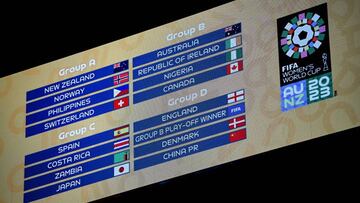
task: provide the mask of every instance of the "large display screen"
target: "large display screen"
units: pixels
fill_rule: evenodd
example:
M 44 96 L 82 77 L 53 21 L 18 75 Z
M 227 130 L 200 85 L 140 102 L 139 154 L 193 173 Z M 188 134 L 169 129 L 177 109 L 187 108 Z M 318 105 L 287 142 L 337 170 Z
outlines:
M 129 37 L 5 77 L 0 79 L 0 161 L 1 199 L 5 201 L 28 202 L 36 201 L 53 202 L 80 202 L 96 200 L 151 184 L 281 147 L 355 127 L 360 126 L 359 51 L 356 37 L 358 13 L 344 14 L 343 6 L 360 9 L 360 1 L 330 1 L 320 0 L 308 1 L 286 0 L 270 1 L 266 0 L 244 1 L 239 0 L 206 11 Z M 94 192 L 101 189 L 102 193 Z

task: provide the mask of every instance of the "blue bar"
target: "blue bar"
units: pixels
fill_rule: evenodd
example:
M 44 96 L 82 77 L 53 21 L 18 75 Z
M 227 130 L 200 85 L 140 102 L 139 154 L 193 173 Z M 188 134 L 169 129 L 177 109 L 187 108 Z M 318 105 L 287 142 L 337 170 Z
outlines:
M 207 137 L 212 135 L 230 130 L 229 125 L 227 120 L 212 125 L 197 129 L 193 130 L 171 137 L 167 138 L 137 147 L 134 150 L 134 156 L 135 158 L 149 154 L 157 151 L 161 151 L 161 150 L 179 145 L 189 142 Z M 191 139 L 184 139 L 183 141 L 169 145 L 168 144 L 164 145 L 169 140 L 175 139 L 177 138 L 186 137 L 184 136 L 190 137 L 188 136 L 194 137 Z
M 227 109 L 227 113 L 228 117 L 231 117 L 239 114 L 239 112 L 245 112 L 245 103 L 238 103 L 240 104 L 236 104 L 232 106 Z
M 134 165 L 134 170 L 136 171 L 142 169 L 159 164 L 173 160 L 191 155 L 197 153 L 221 146 L 231 143 L 229 137 L 229 133 L 227 133 L 222 135 L 202 141 L 181 147 L 164 152 L 147 157 L 146 157 L 142 159 L 135 160 Z M 180 155 L 175 157 L 171 157 L 166 159 L 166 154 L 168 154 L 172 152 L 178 152 L 176 151 L 181 151 L 185 152 Z
M 158 128 L 134 135 L 134 145 L 137 145 L 141 143 L 150 141 L 159 138 L 172 134 L 190 129 L 208 123 L 214 122 L 221 119 L 231 117 L 228 115 L 231 111 L 231 116 L 241 114 L 245 112 L 245 102 L 237 104 L 217 110 L 203 114 L 187 119 L 167 125 Z M 210 115 L 214 115 L 216 114 L 218 118 L 213 118 L 213 120 L 205 120 L 204 118 Z
M 128 147 L 129 146 L 125 146 L 121 148 L 114 150 L 114 143 L 123 140 L 130 139 L 128 138 L 125 138 L 111 142 L 98 146 L 88 149 L 77 152 L 58 158 L 57 158 L 41 163 L 25 168 L 25 178 L 26 178 L 39 174 L 69 165 L 73 164 L 93 158 L 102 155 L 121 149 Z M 57 164 L 61 163 L 61 165 L 60 165 L 56 165 L 51 168 L 48 168 L 48 164 L 55 163 L 55 162 L 59 162 Z M 81 154 L 85 157 L 79 159 L 75 159 L 77 158 L 75 157 Z
M 167 59 L 153 63 L 137 69 L 133 70 L 133 78 L 134 80 L 139 78 L 153 74 L 159 71 L 162 71 L 176 66 L 181 65 L 194 60 L 200 59 L 204 57 L 218 53 L 225 50 L 225 42 L 221 41 L 192 51 Z M 193 56 L 191 57 L 190 55 L 199 51 L 200 52 L 210 48 L 214 48 L 214 51 L 209 51 L 209 52 L 202 55 L 197 56 Z M 158 65 L 162 65 L 163 67 L 157 70 L 152 69 Z
M 40 97 L 45 96 L 48 94 L 52 94 L 56 92 L 60 91 L 86 83 L 90 82 L 109 75 L 116 73 L 117 71 L 113 69 L 114 64 L 107 66 L 104 67 L 91 72 L 86 73 L 67 79 L 54 83 L 35 89 L 27 92 L 26 97 L 26 101 L 29 101 Z M 89 80 L 78 82 L 75 84 L 72 82 L 78 81 L 82 78 L 84 78 L 84 76 L 90 76 Z M 46 90 L 48 88 L 52 86 L 54 87 L 54 91 L 49 92 L 45 92 L 45 88 Z M 126 70 L 128 69 L 128 65 L 127 67 L 125 67 L 120 71 Z M 128 60 L 124 61 L 122 61 L 128 63 Z M 65 84 L 69 84 L 70 85 L 65 85 Z
M 151 99 L 164 95 L 180 90 L 186 88 L 197 85 L 201 83 L 209 81 L 218 78 L 222 77 L 227 75 L 226 66 L 223 66 L 218 68 L 192 76 L 162 85 L 158 87 L 134 94 L 133 98 L 134 100 L 134 104 L 142 102 Z M 187 85 L 174 89 L 165 90 L 166 87 L 173 84 L 177 84 L 181 83 L 182 82 Z
M 53 172 L 27 180 L 25 180 L 24 185 L 24 191 L 44 185 L 54 182 L 69 178 L 75 176 L 95 170 L 101 168 L 114 164 L 114 154 L 112 154 L 107 156 L 87 162 L 70 167 Z M 71 173 L 68 174 L 68 175 L 61 177 L 58 174 L 64 171 L 68 171 L 72 169 L 75 171 L 80 167 L 82 169 L 77 172 Z M 119 162 L 117 163 L 121 163 L 123 162 Z
M 64 192 L 81 187 L 101 181 L 114 177 L 114 167 L 110 167 L 103 170 L 99 171 L 76 178 L 66 181 L 65 181 L 52 185 L 32 191 L 24 194 L 24 203 L 37 200 L 57 194 Z M 57 190 L 60 184 L 61 185 L 76 180 L 80 180 L 81 184 L 79 185 L 74 185 L 74 186 L 61 191 L 57 191 Z
M 70 100 L 79 97 L 101 90 L 114 86 L 114 81 L 113 77 L 111 77 L 86 85 L 70 90 L 51 96 L 42 99 L 26 104 L 26 113 L 30 113 L 30 112 L 50 106 Z M 55 101 L 56 96 L 57 97 L 61 97 L 61 96 L 65 97 L 67 95 L 72 95 L 74 96 L 64 98 L 60 101 Z
M 77 150 L 81 149 L 110 140 L 115 138 L 113 134 L 114 134 L 114 130 L 112 128 L 111 130 L 105 131 L 91 136 L 85 137 L 81 139 L 70 142 L 60 145 L 36 152 L 25 156 L 25 165 L 29 165 L 34 163 L 64 154 Z M 65 146 L 73 146 L 78 143 L 79 143 L 80 147 L 72 149 L 71 151 L 67 150 L 68 151 L 61 151 L 63 150 Z
M 29 115 L 26 116 L 26 125 L 29 125 L 36 122 L 47 119 L 57 116 L 89 106 L 108 100 L 114 98 L 113 93 L 113 89 L 111 89 L 106 91 L 95 94 L 85 98 L 73 101 L 57 106 Z M 121 88 L 122 89 L 129 89 L 129 85 L 127 83 L 126 85 L 119 87 L 117 87 L 117 89 Z M 74 105 L 77 103 L 85 103 L 77 107 L 69 108 L 70 105 Z M 62 110 L 58 113 L 54 113 L 50 114 L 50 112 L 55 111 L 58 109 Z
M 96 116 L 115 110 L 114 107 L 114 103 L 112 100 L 111 102 L 105 103 L 101 105 L 90 108 L 77 112 L 52 120 L 37 124 L 33 126 L 28 127 L 25 129 L 26 137 L 28 137 L 44 132 L 51 130 L 71 124 L 80 121 Z
M 134 123 L 134 132 L 136 132 L 156 126 L 162 124 L 169 122 L 175 119 L 177 120 L 192 115 L 190 113 L 186 115 L 180 113 L 185 110 L 192 109 L 190 110 L 196 109 L 196 110 L 193 114 L 201 113 L 202 112 L 218 107 L 222 106 L 227 104 L 227 95 L 223 95 L 218 97 L 208 100 L 192 105 L 187 106 L 179 109 L 162 114 L 151 117 Z M 164 121 L 162 117 L 171 114 L 175 114 L 175 113 L 179 115 L 178 117 Z
M 148 53 L 138 56 L 133 59 L 133 67 L 136 67 L 152 61 L 160 59 L 188 50 L 211 42 L 216 41 L 227 36 L 225 36 L 224 28 L 222 28 L 204 35 L 197 37 L 182 42 L 176 43 L 178 44 L 168 46 Z M 174 49 L 174 47 L 178 47 L 178 46 L 186 43 L 192 43 L 198 39 L 198 43 L 195 45 L 181 49 L 182 50 L 178 52 L 176 48 L 171 54 L 166 55 L 158 56 L 158 52 L 162 52 L 170 49 Z
M 146 88 L 165 82 L 176 79 L 177 78 L 182 77 L 186 75 L 195 73 L 221 64 L 226 62 L 226 54 L 224 53 L 213 57 L 184 66 L 159 74 L 134 82 L 133 89 L 134 92 L 142 89 Z M 183 69 L 186 74 L 180 74 L 175 77 L 171 77 L 170 79 L 165 78 L 165 75 L 166 76 L 177 71 L 181 72 Z

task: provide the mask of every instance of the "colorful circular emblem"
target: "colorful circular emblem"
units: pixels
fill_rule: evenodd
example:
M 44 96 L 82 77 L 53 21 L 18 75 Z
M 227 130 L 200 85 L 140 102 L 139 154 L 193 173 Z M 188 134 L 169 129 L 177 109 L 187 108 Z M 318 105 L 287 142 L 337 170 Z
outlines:
M 305 58 L 310 55 L 314 53 L 316 49 L 319 49 L 325 37 L 326 25 L 325 27 L 324 21 L 318 14 L 310 12 L 302 13 L 294 17 L 291 21 L 286 24 L 282 33 L 280 42 L 282 49 L 287 56 L 297 59 L 300 58 Z

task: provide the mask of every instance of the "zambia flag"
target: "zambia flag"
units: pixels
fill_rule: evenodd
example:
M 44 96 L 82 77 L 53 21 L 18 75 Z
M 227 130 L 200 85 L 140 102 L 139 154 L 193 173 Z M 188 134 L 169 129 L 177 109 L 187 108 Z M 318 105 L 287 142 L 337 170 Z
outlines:
M 129 150 L 127 150 L 114 154 L 114 163 L 119 163 L 124 161 L 129 160 L 130 156 L 130 154 Z

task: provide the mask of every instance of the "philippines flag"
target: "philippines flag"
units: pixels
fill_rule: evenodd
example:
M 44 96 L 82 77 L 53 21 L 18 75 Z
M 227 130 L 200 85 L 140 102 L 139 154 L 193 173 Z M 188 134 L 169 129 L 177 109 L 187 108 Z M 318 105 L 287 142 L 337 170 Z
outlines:
M 113 144 L 114 151 L 115 150 L 127 147 L 129 146 L 129 138 L 125 138 L 127 139 L 123 139 L 115 142 Z
M 113 96 L 114 98 L 117 97 L 124 95 L 129 93 L 129 85 L 127 84 L 128 85 L 121 86 L 113 89 Z
M 244 126 L 245 126 L 246 122 L 245 117 L 245 115 L 244 115 L 228 120 L 228 123 L 229 129 L 233 129 L 238 128 Z

